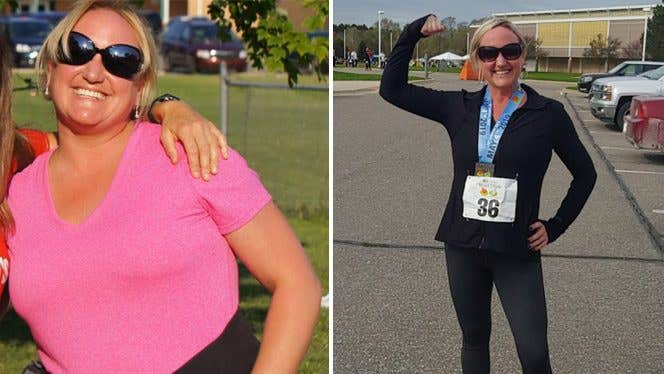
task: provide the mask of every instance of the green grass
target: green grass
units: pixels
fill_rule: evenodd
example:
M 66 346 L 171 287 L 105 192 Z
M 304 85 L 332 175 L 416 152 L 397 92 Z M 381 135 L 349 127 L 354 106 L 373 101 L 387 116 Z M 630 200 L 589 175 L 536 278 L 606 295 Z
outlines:
M 579 73 L 552 72 L 528 72 L 525 79 L 542 80 L 549 81 L 572 82 L 577 82 L 580 76 Z
M 460 73 L 461 69 L 460 67 L 448 67 L 438 68 L 438 67 L 434 65 L 429 68 L 429 72 L 454 73 L 456 74 Z M 412 66 L 408 69 L 411 71 L 424 71 L 424 67 L 420 65 L 416 66 Z
M 550 81 L 573 82 L 577 82 L 580 76 L 579 73 L 551 72 L 528 72 L 525 79 L 541 80 Z M 428 71 L 433 72 L 460 73 L 461 69 L 462 68 L 454 67 L 445 68 L 438 70 L 435 66 Z M 414 66 L 409 69 L 411 71 L 422 71 L 424 70 L 422 66 L 416 67 Z
M 338 81 L 381 81 L 381 75 L 379 74 L 350 73 L 346 72 L 334 71 L 333 74 L 333 80 Z M 422 80 L 425 78 L 413 76 L 409 76 L 408 80 Z
M 229 91 L 229 144 L 246 157 L 251 167 L 257 170 L 276 202 L 285 213 L 291 225 L 299 237 L 322 284 L 324 295 L 329 291 L 328 274 L 328 96 L 327 92 L 263 89 L 231 87 Z M 198 111 L 218 125 L 219 118 L 219 79 L 217 75 L 201 75 L 167 74 L 159 78 L 158 93 L 171 92 L 188 102 Z M 0 326 L 0 373 L 16 374 L 31 360 L 36 358 L 36 350 L 27 327 L 16 315 L 10 313 Z M 17 123 L 52 132 L 56 127 L 51 103 L 46 101 L 33 90 L 19 90 L 14 93 L 14 116 Z M 269 303 L 269 296 L 251 275 L 241 266 L 240 279 L 241 308 L 260 335 Z M 320 373 L 328 371 L 329 328 L 328 310 L 322 310 L 309 351 L 301 367 L 301 373 Z M 260 73 L 231 75 L 234 80 L 286 83 L 285 76 Z M 314 77 L 306 76 L 299 83 L 310 85 L 326 85 Z M 16 88 L 24 87 L 25 83 L 15 77 L 14 84 Z
M 287 73 L 268 73 L 261 71 L 250 71 L 242 74 L 231 73 L 230 79 L 234 81 L 251 82 L 270 83 L 287 84 Z M 323 75 L 320 80 L 315 74 L 299 75 L 298 81 L 298 85 L 317 86 L 325 87 L 328 83 L 328 75 Z

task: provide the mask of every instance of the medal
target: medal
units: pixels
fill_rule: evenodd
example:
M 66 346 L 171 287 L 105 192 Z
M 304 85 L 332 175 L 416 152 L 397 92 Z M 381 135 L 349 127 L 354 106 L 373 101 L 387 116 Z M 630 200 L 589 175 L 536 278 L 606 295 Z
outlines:
M 491 131 L 492 100 L 487 86 L 480 110 L 478 138 L 478 157 L 480 163 L 492 164 L 500 140 L 506 128 L 508 122 L 511 116 L 519 106 L 523 98 L 525 93 L 521 87 L 517 86 L 505 108 L 498 119 L 493 129 Z
M 494 173 L 494 165 L 495 164 L 479 162 L 475 164 L 475 171 L 474 175 L 476 176 L 485 177 L 492 177 Z
M 495 177 L 495 166 L 493 162 L 497 147 L 511 116 L 520 104 L 525 93 L 521 87 L 517 85 L 508 103 L 498 119 L 493 129 L 491 129 L 492 101 L 488 88 L 486 89 L 480 112 L 478 135 L 478 155 L 479 161 L 475 165 L 474 175 L 466 177 L 463 194 L 463 218 L 496 223 L 509 223 L 514 222 L 516 213 L 516 206 L 518 191 L 518 181 L 515 179 Z

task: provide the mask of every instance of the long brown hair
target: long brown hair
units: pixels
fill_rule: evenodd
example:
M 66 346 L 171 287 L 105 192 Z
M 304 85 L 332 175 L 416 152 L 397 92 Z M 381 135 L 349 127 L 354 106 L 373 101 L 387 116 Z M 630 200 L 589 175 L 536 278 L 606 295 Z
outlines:
M 11 173 L 15 171 L 11 167 L 23 168 L 34 159 L 34 153 L 31 149 L 26 139 L 17 132 L 12 115 L 12 95 L 13 85 L 12 81 L 10 51 L 4 39 L 0 38 L 0 198 L 2 202 L 0 204 L 0 227 L 6 232 L 12 230 L 14 222 L 6 198 Z M 12 165 L 13 159 L 16 164 Z

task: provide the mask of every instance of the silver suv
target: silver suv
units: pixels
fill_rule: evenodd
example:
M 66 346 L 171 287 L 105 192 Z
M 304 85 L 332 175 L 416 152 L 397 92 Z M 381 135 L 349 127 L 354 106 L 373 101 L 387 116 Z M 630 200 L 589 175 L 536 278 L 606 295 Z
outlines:
M 589 92 L 594 81 L 601 78 L 616 76 L 633 76 L 664 66 L 664 62 L 644 61 L 626 61 L 611 69 L 606 73 L 590 73 L 582 74 L 577 84 L 578 90 L 582 92 Z
M 590 106 L 591 112 L 593 116 L 603 121 L 615 124 L 622 131 L 624 122 L 624 117 L 629 111 L 631 100 L 634 96 L 643 95 L 664 95 L 664 65 L 660 68 L 646 72 L 634 77 L 611 77 L 599 79 L 593 83 L 591 91 Z

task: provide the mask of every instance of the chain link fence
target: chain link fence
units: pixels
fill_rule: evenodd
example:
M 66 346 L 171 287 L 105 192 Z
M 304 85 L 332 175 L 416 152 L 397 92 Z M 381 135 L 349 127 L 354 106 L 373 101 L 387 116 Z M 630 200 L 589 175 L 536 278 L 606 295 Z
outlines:
M 221 107 L 226 109 L 228 113 L 221 113 L 221 128 L 226 131 L 230 144 L 247 159 L 251 167 L 259 173 L 263 182 L 272 194 L 275 202 L 288 214 L 293 214 L 304 218 L 314 215 L 328 215 L 328 151 L 329 147 L 328 134 L 328 88 L 324 86 L 314 86 L 291 88 L 287 85 L 250 82 L 235 82 L 229 79 L 228 75 L 222 73 L 221 86 Z

